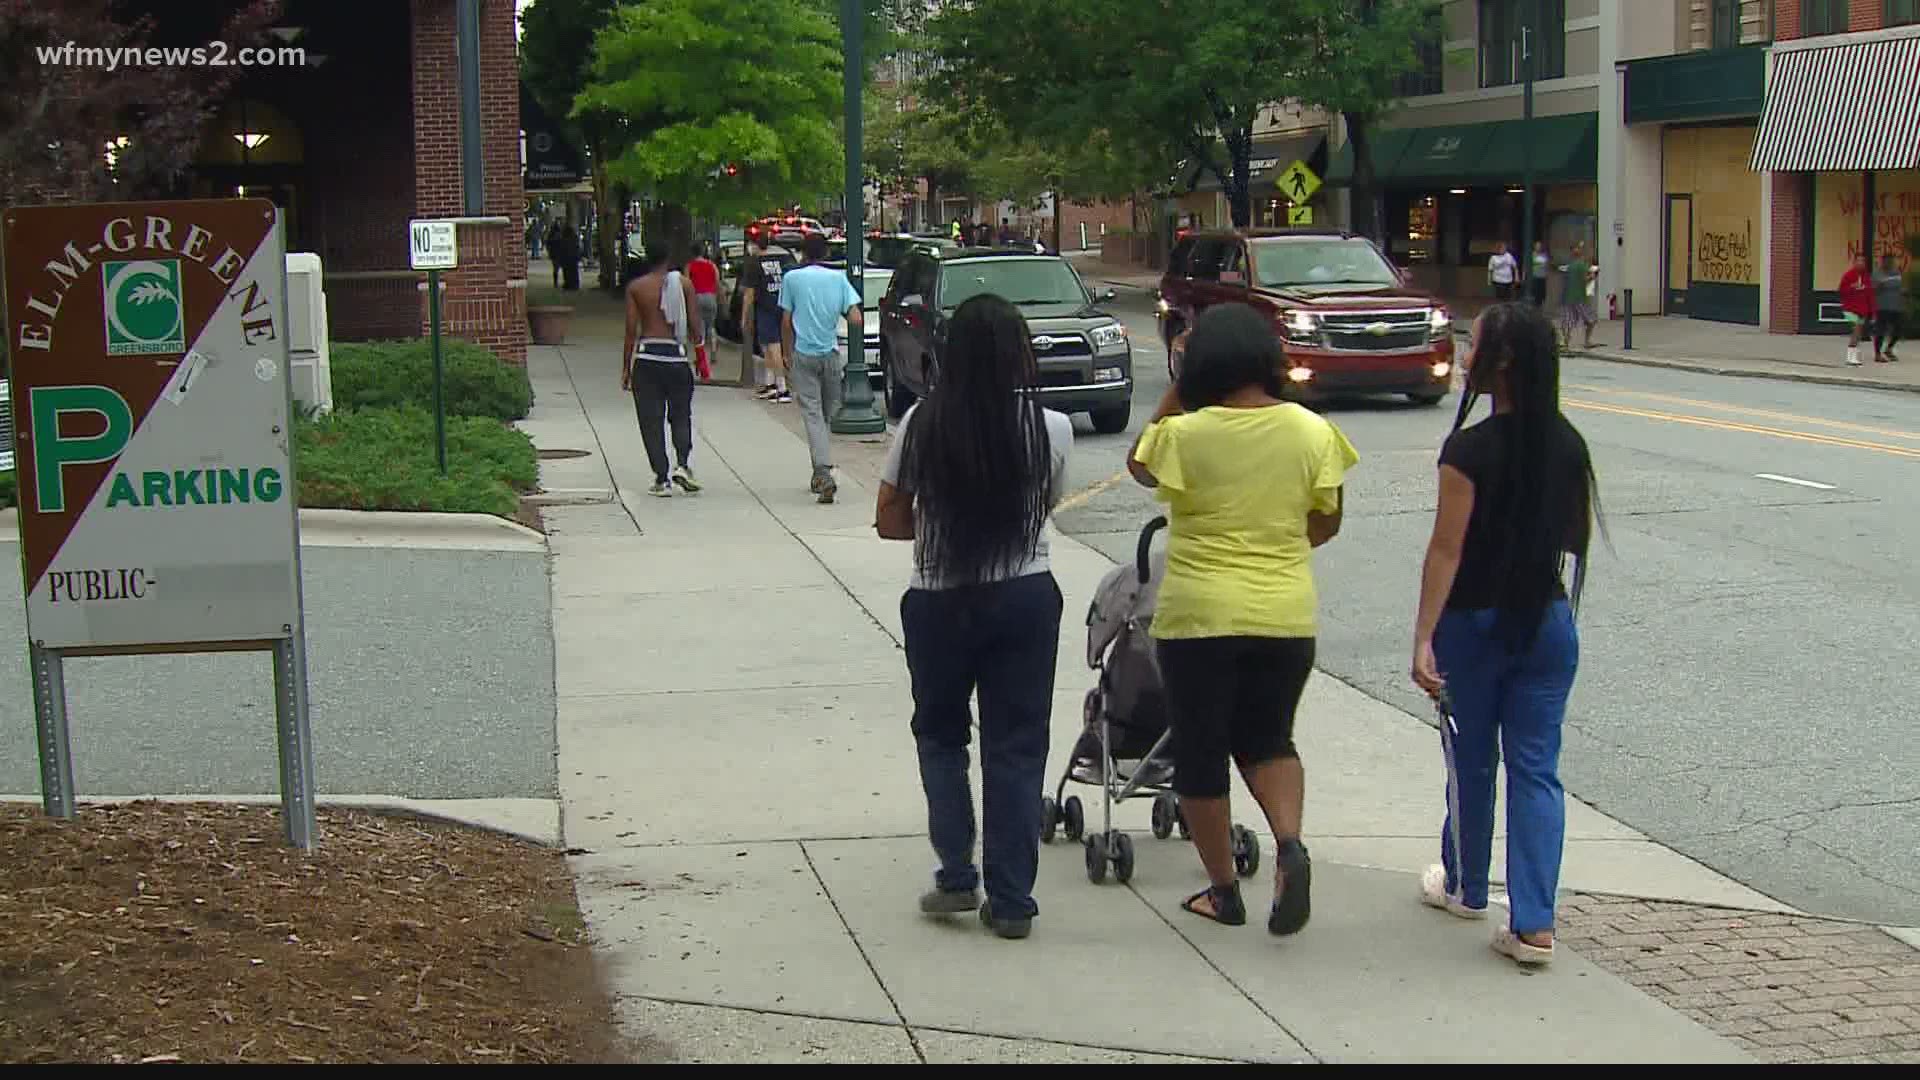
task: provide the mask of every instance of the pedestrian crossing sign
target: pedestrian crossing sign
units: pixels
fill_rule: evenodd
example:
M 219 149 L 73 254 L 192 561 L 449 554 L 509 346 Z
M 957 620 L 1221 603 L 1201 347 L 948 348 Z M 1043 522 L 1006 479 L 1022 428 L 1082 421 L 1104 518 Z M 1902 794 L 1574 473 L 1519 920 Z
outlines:
M 1322 185 L 1322 181 L 1303 160 L 1296 159 L 1279 175 L 1277 186 L 1284 195 L 1297 204 L 1307 202 Z
M 1293 206 L 1288 208 L 1288 225 L 1310 225 L 1314 222 L 1312 208 L 1308 206 Z

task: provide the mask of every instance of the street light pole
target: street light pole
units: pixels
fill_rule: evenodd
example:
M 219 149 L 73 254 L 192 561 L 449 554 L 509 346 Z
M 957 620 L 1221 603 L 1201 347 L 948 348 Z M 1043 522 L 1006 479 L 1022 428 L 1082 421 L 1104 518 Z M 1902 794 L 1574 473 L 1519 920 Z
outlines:
M 865 12 L 862 0 L 841 0 L 845 123 L 845 231 L 847 239 L 847 272 L 864 310 L 864 182 L 862 160 L 862 99 L 864 88 L 864 66 L 862 36 Z M 830 420 L 831 431 L 841 434 L 871 434 L 885 432 L 886 422 L 875 403 L 865 358 L 864 328 L 849 324 L 841 407 Z
M 1538 0 L 1528 0 L 1524 8 L 1524 23 L 1521 29 L 1521 58 L 1523 82 L 1523 133 L 1521 139 L 1523 159 L 1523 207 L 1522 258 L 1530 283 L 1533 263 L 1533 237 L 1535 210 L 1534 176 L 1531 149 L 1531 121 L 1534 115 L 1534 64 L 1531 43 Z

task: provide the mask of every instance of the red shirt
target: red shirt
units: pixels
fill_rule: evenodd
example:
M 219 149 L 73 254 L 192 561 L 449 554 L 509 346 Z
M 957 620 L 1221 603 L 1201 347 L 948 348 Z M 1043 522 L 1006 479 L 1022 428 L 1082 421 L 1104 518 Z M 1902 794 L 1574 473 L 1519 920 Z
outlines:
M 1853 267 L 1844 275 L 1838 286 L 1844 311 L 1866 318 L 1874 316 L 1876 309 L 1875 292 L 1869 272 Z
M 697 258 L 688 263 L 688 273 L 696 294 L 717 294 L 719 281 L 719 272 L 715 263 L 705 258 Z

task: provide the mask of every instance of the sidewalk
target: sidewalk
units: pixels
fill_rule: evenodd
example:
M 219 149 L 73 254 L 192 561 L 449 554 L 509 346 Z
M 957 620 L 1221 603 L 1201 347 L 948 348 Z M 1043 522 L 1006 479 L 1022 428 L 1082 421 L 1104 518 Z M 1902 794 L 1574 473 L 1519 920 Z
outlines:
M 1022 943 L 997 942 L 968 920 L 928 921 L 913 906 L 932 872 L 911 739 L 897 605 L 911 552 L 871 534 L 873 448 L 847 438 L 839 504 L 819 507 L 805 491 L 806 451 L 782 411 L 729 388 L 696 392 L 698 498 L 652 499 L 630 400 L 617 389 L 618 314 L 581 305 L 570 345 L 529 351 L 537 405 L 526 426 L 541 447 L 590 450 L 593 456 L 546 462 L 548 487 L 615 490 L 612 502 L 550 508 L 562 810 L 584 909 L 631 1033 L 673 1059 L 699 1061 L 1726 1061 L 1811 1055 L 1816 1042 L 1867 1055 L 1920 1051 L 1920 1013 L 1873 997 L 1920 987 L 1920 967 L 1907 947 L 1874 929 L 1804 919 L 1579 804 L 1569 806 L 1566 888 L 1665 899 L 1658 903 L 1570 895 L 1559 963 L 1531 979 L 1486 948 L 1487 925 L 1459 922 L 1415 903 L 1416 872 L 1433 858 L 1442 780 L 1433 728 L 1321 674 L 1309 687 L 1300 737 L 1310 777 L 1308 840 L 1315 854 L 1315 923 L 1295 940 L 1215 926 L 1178 911 L 1178 900 L 1203 884 L 1189 844 L 1150 839 L 1145 801 L 1115 811 L 1137 842 L 1138 866 L 1131 886 L 1089 884 L 1078 847 L 1060 842 L 1043 852 L 1035 937 Z M 1085 670 L 1082 615 L 1107 559 L 1067 537 L 1054 538 L 1054 569 L 1066 596 L 1049 772 L 1057 771 L 1078 732 Z M 1788 1026 L 1817 976 L 1849 975 L 1808 1023 Z M 1853 947 L 1809 958 L 1813 924 Z M 1251 896 L 1270 888 L 1271 837 Z M 1236 789 L 1241 819 L 1253 824 L 1251 799 Z

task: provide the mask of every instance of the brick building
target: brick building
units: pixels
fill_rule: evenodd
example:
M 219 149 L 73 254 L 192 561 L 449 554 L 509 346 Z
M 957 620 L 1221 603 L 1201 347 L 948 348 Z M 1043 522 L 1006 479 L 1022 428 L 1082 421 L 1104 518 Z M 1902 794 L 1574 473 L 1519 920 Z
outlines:
M 315 252 L 322 260 L 332 336 L 340 340 L 417 336 L 425 331 L 425 276 L 408 270 L 407 221 L 418 216 L 457 219 L 460 269 L 443 275 L 443 319 L 447 333 L 488 346 L 507 359 L 524 363 L 527 342 L 525 208 L 521 161 L 516 16 L 513 0 L 286 0 L 276 39 L 307 50 L 305 66 L 251 68 L 238 79 L 208 128 L 185 193 L 197 197 L 270 196 L 285 214 L 288 250 Z M 168 7 L 156 11 L 164 38 L 195 44 L 210 39 L 236 0 Z M 463 38 L 475 43 L 475 64 L 461 65 Z

